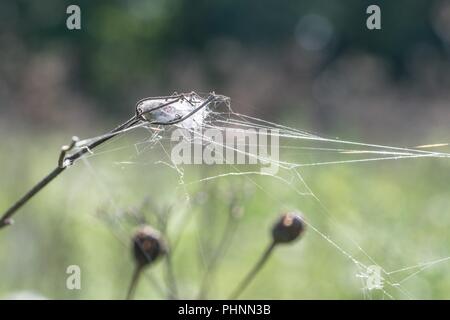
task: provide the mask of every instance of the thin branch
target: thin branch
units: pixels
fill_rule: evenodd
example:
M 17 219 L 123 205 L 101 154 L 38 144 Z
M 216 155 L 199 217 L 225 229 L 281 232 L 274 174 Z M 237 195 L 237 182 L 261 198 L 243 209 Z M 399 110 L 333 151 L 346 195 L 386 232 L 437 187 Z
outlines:
M 169 249 L 166 253 L 166 263 L 167 281 L 167 285 L 169 290 L 168 295 L 168 299 L 173 300 L 177 300 L 178 298 L 177 280 L 175 274 L 173 262 L 172 257 L 173 251 Z M 169 241 L 168 228 L 168 223 L 172 213 L 172 207 L 169 206 L 164 213 L 158 210 L 156 210 L 158 222 L 160 229 L 162 233 L 166 239 L 166 241 Z M 168 248 L 171 248 L 170 243 Z
M 66 157 L 66 153 L 75 146 L 74 139 L 70 146 L 63 146 L 58 161 L 58 165 L 47 175 L 33 187 L 12 206 L 7 210 L 5 212 L 0 219 L 0 229 L 13 223 L 12 216 L 35 195 L 39 192 L 66 169 L 70 165 L 90 150 L 91 150 L 109 140 L 118 134 L 123 130 L 141 121 L 135 116 L 133 117 L 109 132 L 106 136 L 92 142 L 82 149 L 71 155 Z
M 246 288 L 251 282 L 261 269 L 264 265 L 270 256 L 274 249 L 277 243 L 273 241 L 266 250 L 253 268 L 241 282 L 233 292 L 230 297 L 230 301 L 231 300 L 237 299 L 240 295 Z
M 211 277 L 218 266 L 220 260 L 225 254 L 233 236 L 239 221 L 234 215 L 232 211 L 236 209 L 236 200 L 233 200 L 230 206 L 226 225 L 220 241 L 216 249 L 213 253 L 213 256 L 210 258 L 203 275 L 197 299 L 204 299 L 207 295 L 209 290 L 210 280 Z
M 172 258 L 172 254 L 169 249 L 166 255 L 167 280 L 169 289 L 169 294 L 168 298 L 171 300 L 177 300 L 178 298 L 177 280 L 176 279 L 174 269 Z
M 133 298 L 134 294 L 135 291 L 143 268 L 139 265 L 137 265 L 134 271 L 129 287 L 126 299 L 129 300 L 130 300 Z
M 61 168 L 62 167 L 56 167 L 45 177 L 37 184 L 31 189 L 21 198 L 12 206 L 5 212 L 0 220 L 0 228 L 2 228 L 13 223 L 13 221 L 11 218 L 17 210 L 23 206 L 26 203 L 37 193 L 42 189 L 50 182 L 55 178 L 63 171 L 65 170 L 65 167 Z
M 130 128 L 141 121 L 147 121 L 151 125 L 175 125 L 185 120 L 204 108 L 212 102 L 225 101 L 226 97 L 211 93 L 201 104 L 183 116 L 178 116 L 171 120 L 166 122 L 156 121 L 149 121 L 141 114 L 137 112 L 134 116 L 122 124 L 107 133 L 107 134 L 85 146 L 82 149 L 71 155 L 66 157 L 66 153 L 78 145 L 76 143 L 73 139 L 71 145 L 67 146 L 63 146 L 59 157 L 57 167 L 54 169 L 33 187 L 12 206 L 8 209 L 5 212 L 0 219 L 0 229 L 13 223 L 12 216 L 35 195 L 39 192 L 49 183 L 62 173 L 66 168 L 72 164 L 86 153 L 121 133 L 125 129 Z M 146 113 L 150 113 L 153 111 L 180 100 L 177 99 L 170 102 L 145 111 Z M 184 97 L 183 93 L 181 96 Z

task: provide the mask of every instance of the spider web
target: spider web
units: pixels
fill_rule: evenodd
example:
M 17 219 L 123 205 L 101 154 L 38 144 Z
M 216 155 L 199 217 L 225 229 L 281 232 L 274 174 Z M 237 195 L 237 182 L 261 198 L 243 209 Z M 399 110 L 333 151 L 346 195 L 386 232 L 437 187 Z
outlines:
M 130 148 L 135 150 L 124 160 L 114 161 L 114 165 L 120 168 L 128 166 L 137 166 L 141 168 L 164 166 L 174 171 L 178 179 L 177 191 L 184 195 L 184 203 L 190 206 L 193 199 L 188 189 L 192 186 L 218 180 L 244 178 L 274 203 L 279 205 L 280 210 L 289 210 L 293 208 L 272 192 L 257 178 L 261 177 L 285 186 L 284 191 L 312 201 L 316 204 L 317 212 L 304 212 L 308 229 L 315 233 L 333 249 L 354 266 L 357 271 L 352 275 L 361 281 L 362 296 L 366 299 L 372 299 L 375 292 L 382 292 L 374 297 L 390 299 L 405 298 L 417 298 L 416 293 L 411 293 L 404 284 L 429 268 L 445 263 L 450 260 L 450 256 L 441 257 L 424 262 L 420 261 L 413 265 L 403 266 L 390 270 L 382 266 L 352 237 L 348 227 L 339 222 L 334 213 L 310 186 L 304 177 L 304 170 L 311 168 L 393 161 L 421 158 L 449 158 L 450 154 L 442 151 L 432 151 L 438 148 L 448 147 L 447 143 L 426 145 L 411 147 L 398 147 L 325 137 L 283 125 L 235 112 L 229 103 L 208 109 L 203 125 L 203 129 L 213 129 L 223 132 L 227 131 L 242 132 L 246 130 L 265 130 L 272 138 L 275 134 L 279 141 L 280 157 L 276 159 L 249 152 L 245 149 L 213 140 L 201 134 L 198 129 L 182 127 L 191 134 L 187 139 L 194 145 L 216 145 L 220 151 L 230 150 L 256 160 L 260 163 L 274 165 L 280 168 L 276 174 L 262 171 L 258 165 L 213 165 L 213 170 L 205 170 L 200 178 L 196 175 L 189 176 L 188 172 L 192 166 L 187 164 L 177 164 L 172 160 L 170 147 L 174 145 L 170 134 L 179 127 L 152 126 L 146 123 L 141 123 L 125 130 L 119 135 L 97 150 L 91 152 L 82 159 L 84 163 L 117 212 L 122 210 L 104 182 L 105 178 L 95 170 L 92 162 L 95 158 Z M 374 289 L 368 288 L 367 281 L 371 276 L 370 266 L 380 266 L 383 287 Z M 323 229 L 317 221 L 316 215 L 326 219 L 335 230 L 339 230 L 340 236 L 336 239 Z M 120 217 L 114 217 L 117 236 L 126 245 L 128 241 L 125 231 L 121 226 Z M 124 137 L 136 139 L 133 135 L 136 130 L 142 130 L 145 136 L 137 142 L 124 142 Z M 79 143 L 81 146 L 100 137 L 96 137 Z M 178 243 L 183 231 L 180 226 L 178 239 L 172 242 Z M 148 155 L 156 156 L 156 160 Z M 159 288 L 156 280 L 152 279 Z

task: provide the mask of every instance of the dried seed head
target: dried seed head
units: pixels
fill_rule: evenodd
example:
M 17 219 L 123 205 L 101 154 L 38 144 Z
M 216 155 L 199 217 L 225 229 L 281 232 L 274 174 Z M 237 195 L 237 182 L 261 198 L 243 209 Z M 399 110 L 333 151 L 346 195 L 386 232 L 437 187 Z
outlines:
M 137 230 L 133 237 L 133 251 L 135 260 L 138 266 L 142 267 L 150 264 L 157 260 L 159 257 L 164 255 L 167 251 L 166 245 L 159 232 L 149 226 L 143 226 Z
M 291 213 L 287 213 L 282 215 L 277 221 L 274 225 L 272 229 L 272 235 L 274 243 L 287 243 L 291 242 L 295 240 L 300 236 L 301 236 L 304 231 L 306 226 L 302 217 L 297 213 L 293 212 Z

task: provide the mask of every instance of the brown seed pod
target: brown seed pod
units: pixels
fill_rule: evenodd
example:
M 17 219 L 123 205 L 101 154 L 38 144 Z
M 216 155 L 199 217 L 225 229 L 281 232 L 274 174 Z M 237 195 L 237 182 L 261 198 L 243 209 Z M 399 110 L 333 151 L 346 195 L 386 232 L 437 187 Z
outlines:
M 162 256 L 167 252 L 167 248 L 165 243 L 158 231 L 149 226 L 144 226 L 139 228 L 136 232 L 133 237 L 133 251 L 135 260 L 138 266 L 142 267 L 148 265 L 152 263 Z
M 277 221 L 274 225 L 272 229 L 272 235 L 274 243 L 287 243 L 291 242 L 295 240 L 300 236 L 301 236 L 304 231 L 306 227 L 305 223 L 302 217 L 298 213 L 293 212 L 287 213 L 282 215 Z

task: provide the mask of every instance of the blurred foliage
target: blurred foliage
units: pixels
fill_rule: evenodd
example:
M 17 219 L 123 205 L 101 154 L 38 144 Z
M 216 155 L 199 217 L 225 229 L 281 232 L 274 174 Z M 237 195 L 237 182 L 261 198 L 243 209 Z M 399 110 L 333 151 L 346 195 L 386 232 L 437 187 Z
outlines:
M 151 1 L 138 0 L 134 1 L 117 0 L 109 1 L 64 1 L 52 0 L 33 2 L 26 1 L 2 1 L 0 5 L 0 19 L 2 34 L 11 33 L 23 40 L 28 50 L 35 53 L 52 48 L 62 49 L 77 61 L 72 78 L 74 85 L 81 85 L 83 90 L 95 96 L 110 111 L 118 109 L 118 101 L 128 98 L 135 85 L 145 82 L 149 75 L 158 80 L 158 86 L 164 88 L 168 63 L 179 52 L 196 52 L 200 57 L 209 43 L 216 38 L 231 39 L 243 44 L 248 48 L 271 52 L 276 60 L 277 50 L 295 43 L 295 31 L 301 17 L 310 14 L 316 14 L 326 18 L 333 26 L 333 42 L 327 49 L 327 62 L 332 61 L 348 51 L 361 50 L 375 54 L 390 62 L 395 73 L 403 74 L 405 57 L 418 42 L 441 50 L 442 44 L 432 29 L 430 18 L 436 1 L 423 0 L 377 1 L 327 1 L 323 0 L 283 1 L 262 0 L 258 1 L 155 0 Z M 382 27 L 390 32 L 369 32 L 365 27 L 366 9 L 369 4 L 379 4 L 382 9 Z M 79 4 L 82 12 L 82 32 L 68 31 L 65 27 L 66 16 L 65 9 L 70 4 Z M 211 88 L 219 84 L 216 78 L 210 76 Z

